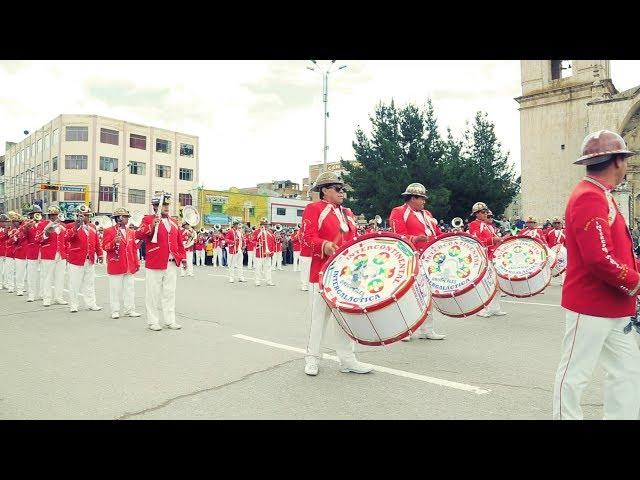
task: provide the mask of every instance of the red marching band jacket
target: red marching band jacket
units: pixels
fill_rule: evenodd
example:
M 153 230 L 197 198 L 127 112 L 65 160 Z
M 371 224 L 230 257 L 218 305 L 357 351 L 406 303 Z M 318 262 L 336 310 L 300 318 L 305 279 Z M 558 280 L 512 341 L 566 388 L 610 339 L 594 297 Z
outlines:
M 21 225 L 17 230 L 17 240 L 14 244 L 13 254 L 13 258 L 18 259 L 26 260 L 27 246 L 28 241 L 25 230 L 23 227 L 25 225 Z
M 279 235 L 277 236 L 275 236 L 275 242 L 276 252 L 277 252 L 281 253 L 283 249 L 283 240 L 281 236 Z
M 527 236 L 532 238 L 536 238 L 542 242 L 543 244 L 547 245 L 547 239 L 545 234 L 541 228 L 530 229 L 526 227 L 518 233 L 518 236 Z
M 49 235 L 45 237 L 44 231 L 51 222 L 47 220 L 39 223 L 36 232 L 36 238 L 40 245 L 40 258 L 43 260 L 55 260 L 57 252 L 60 254 L 60 259 L 67 259 L 66 238 L 67 229 L 63 223 L 59 223 L 56 229 L 52 230 Z
M 256 244 L 255 250 L 255 254 L 256 258 L 262 258 L 271 257 L 276 250 L 276 245 L 274 233 L 264 227 L 260 227 L 253 232 L 252 236 Z
M 629 230 L 617 204 L 610 192 L 612 187 L 590 177 L 586 177 L 574 189 L 570 197 L 565 211 L 566 229 L 567 267 L 561 303 L 564 308 L 574 312 L 593 316 L 615 318 L 636 314 L 636 297 L 640 282 L 640 276 L 635 256 L 633 252 L 633 242 Z
M 476 219 L 468 223 L 468 233 L 472 235 L 487 248 L 487 255 L 489 259 L 492 259 L 494 251 L 497 245 L 494 240 L 495 231 L 493 227 L 480 220 Z
M 408 238 L 419 251 L 423 251 L 429 242 L 415 242 L 413 237 L 421 235 L 429 237 L 429 240 L 440 235 L 441 231 L 436 220 L 428 210 L 414 211 L 407 203 L 403 205 L 393 208 L 389 217 L 389 222 L 392 232 Z
M 158 230 L 157 243 L 153 243 L 154 227 L 153 223 L 156 217 L 155 215 L 151 214 L 143 217 L 140 227 L 136 231 L 136 239 L 145 240 L 146 245 L 145 258 L 145 268 L 156 270 L 161 269 L 167 269 L 170 255 L 172 256 L 177 266 L 180 266 L 182 262 L 187 256 L 184 247 L 181 234 L 178 226 L 174 220 L 169 217 L 170 227 L 168 232 L 165 226 L 163 219 L 158 226 Z
M 191 233 L 187 228 L 179 227 L 179 230 L 181 238 L 183 242 L 183 245 L 189 241 L 191 237 Z M 185 253 L 186 255 L 186 252 L 193 252 L 195 243 L 188 247 L 184 247 Z
M 75 223 L 69 223 L 67 229 L 66 235 L 67 251 L 67 262 L 77 266 L 83 266 L 87 259 L 91 264 L 95 263 L 96 256 L 101 257 L 103 253 L 95 227 L 91 224 L 82 226 L 76 230 Z
M 5 246 L 5 256 L 8 258 L 15 258 L 15 252 L 19 241 L 20 235 L 20 229 L 12 226 L 9 226 L 6 231 L 6 234 L 4 242 Z
M 253 237 L 253 232 L 245 235 L 244 239 L 246 246 L 247 251 L 250 252 L 255 250 L 256 244 L 255 240 Z
M 24 236 L 26 241 L 26 259 L 31 260 L 38 260 L 40 257 L 40 244 L 37 238 L 37 232 L 39 227 L 44 224 L 48 224 L 48 220 L 42 219 L 34 225 L 29 228 L 27 228 L 23 225 Z
M 549 247 L 553 247 L 558 244 L 564 244 L 566 240 L 566 234 L 564 229 L 552 229 L 547 233 L 546 240 Z
M 138 258 L 135 232 L 127 228 L 122 229 L 116 225 L 104 230 L 102 242 L 102 247 L 107 253 L 107 273 L 112 275 L 127 274 L 135 274 L 139 269 L 140 264 Z M 119 239 L 119 246 L 117 241 Z
M 0 227 L 0 258 L 6 256 L 7 244 L 6 246 L 7 234 L 7 229 L 4 227 Z
M 224 238 L 228 246 L 228 253 L 232 255 L 237 253 L 241 253 L 243 245 L 243 236 L 242 232 L 239 232 L 233 229 L 231 229 L 226 233 Z
M 299 252 L 301 251 L 300 230 L 298 230 L 298 231 L 291 235 L 290 239 L 292 244 L 292 250 L 295 252 Z
M 319 279 L 319 273 L 327 258 L 323 248 L 326 242 L 334 242 L 338 247 L 357 238 L 357 225 L 354 217 L 350 209 L 343 207 L 336 207 L 324 200 L 320 200 L 307 205 L 304 211 L 302 220 L 303 240 L 309 247 L 312 253 L 312 258 L 309 283 L 317 283 Z M 348 229 L 345 233 L 341 228 L 341 224 Z

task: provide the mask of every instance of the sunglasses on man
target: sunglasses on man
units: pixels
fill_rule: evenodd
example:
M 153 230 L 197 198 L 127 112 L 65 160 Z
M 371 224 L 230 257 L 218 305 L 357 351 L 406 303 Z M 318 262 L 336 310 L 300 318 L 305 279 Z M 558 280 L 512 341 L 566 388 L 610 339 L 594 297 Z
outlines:
M 346 192 L 346 190 L 343 186 L 339 185 L 331 185 L 326 187 L 327 188 L 335 190 L 338 193 L 342 193 Z

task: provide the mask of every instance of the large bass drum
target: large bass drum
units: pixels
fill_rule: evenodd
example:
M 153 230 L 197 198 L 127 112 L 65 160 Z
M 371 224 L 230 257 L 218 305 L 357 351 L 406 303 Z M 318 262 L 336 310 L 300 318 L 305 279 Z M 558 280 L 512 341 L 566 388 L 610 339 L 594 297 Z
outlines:
M 551 273 L 553 277 L 559 276 L 566 270 L 567 264 L 567 251 L 565 246 L 561 244 L 557 244 L 550 249 L 554 254 L 554 259 L 551 266 Z
M 327 261 L 319 275 L 320 292 L 341 327 L 350 338 L 363 345 L 384 345 L 393 343 L 413 333 L 425 321 L 431 306 L 431 298 L 428 290 L 419 277 L 419 259 L 411 244 L 398 235 L 390 233 L 369 233 L 344 245 Z
M 489 305 L 497 292 L 496 276 L 492 266 L 488 259 L 485 248 L 476 238 L 468 233 L 445 233 L 431 241 L 420 257 L 421 271 L 430 289 L 435 307 L 443 314 L 452 317 L 464 317 L 473 315 Z
M 506 238 L 494 251 L 493 263 L 497 273 L 500 289 L 510 296 L 521 298 L 533 296 L 543 291 L 549 283 L 551 278 L 551 265 L 553 261 L 553 256 L 546 245 L 537 239 L 526 236 L 519 236 Z

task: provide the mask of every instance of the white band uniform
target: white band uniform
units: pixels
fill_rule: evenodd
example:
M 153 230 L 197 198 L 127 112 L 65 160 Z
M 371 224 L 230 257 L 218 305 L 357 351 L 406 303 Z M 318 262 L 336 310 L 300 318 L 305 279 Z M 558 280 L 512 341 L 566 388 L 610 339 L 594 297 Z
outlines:
M 473 315 L 489 305 L 497 292 L 496 276 L 493 267 L 489 261 L 484 246 L 474 237 L 465 233 L 448 233 L 440 236 L 429 244 L 420 257 L 421 269 L 431 293 L 435 307 L 445 315 L 453 317 L 464 317 Z
M 419 266 L 418 256 L 410 244 L 398 235 L 390 233 L 373 233 L 358 238 L 344 245 L 334 253 L 320 273 L 320 292 L 341 327 L 350 338 L 363 345 L 386 345 L 399 340 L 415 331 L 425 321 L 431 306 L 431 295 L 418 280 Z
M 508 295 L 519 298 L 530 297 L 540 293 L 548 286 L 551 278 L 551 265 L 553 260 L 549 255 L 549 249 L 540 241 L 530 237 L 509 237 L 498 246 L 494 252 L 493 262 L 498 278 L 500 289 Z

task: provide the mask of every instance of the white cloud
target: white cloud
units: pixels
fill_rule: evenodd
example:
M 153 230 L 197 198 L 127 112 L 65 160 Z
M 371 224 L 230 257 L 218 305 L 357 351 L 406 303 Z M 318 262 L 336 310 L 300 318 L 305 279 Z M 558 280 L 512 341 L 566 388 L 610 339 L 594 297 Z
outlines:
M 21 140 L 23 129 L 33 130 L 62 113 L 85 113 L 103 115 L 198 135 L 200 139 L 201 181 L 212 188 L 243 187 L 274 179 L 290 179 L 298 182 L 308 174 L 308 164 L 322 161 L 323 129 L 322 79 L 320 75 L 306 70 L 306 61 L 0 61 L 0 130 L 7 141 Z M 368 130 L 370 116 L 379 100 L 423 104 L 432 97 L 442 132 L 449 126 L 458 135 L 479 109 L 485 111 L 496 125 L 496 133 L 519 171 L 519 106 L 513 99 L 520 94 L 520 66 L 518 61 L 347 61 L 348 68 L 330 76 L 329 86 L 328 159 L 353 158 L 352 142 L 357 124 Z M 612 61 L 612 77 L 619 91 L 640 84 L 640 61 Z

